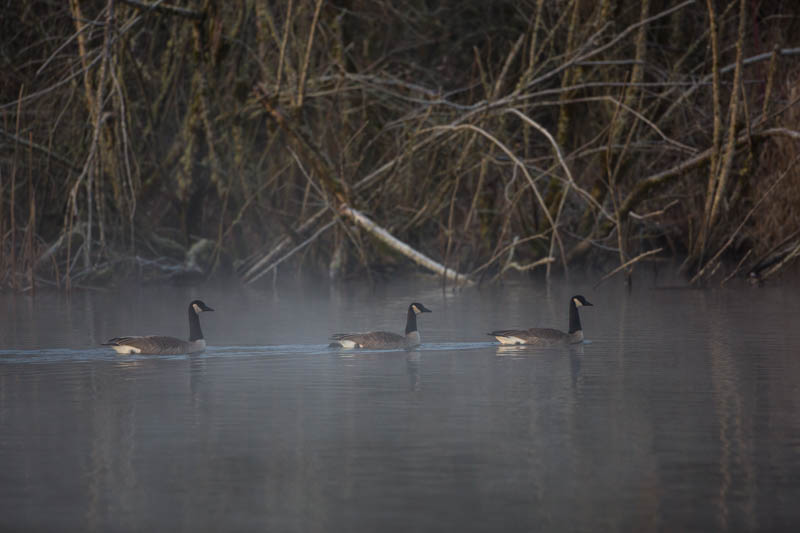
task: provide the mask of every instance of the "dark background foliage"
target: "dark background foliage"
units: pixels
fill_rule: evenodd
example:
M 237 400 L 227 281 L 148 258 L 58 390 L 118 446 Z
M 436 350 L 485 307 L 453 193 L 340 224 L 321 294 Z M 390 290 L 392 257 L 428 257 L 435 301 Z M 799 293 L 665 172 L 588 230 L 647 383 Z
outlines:
M 253 282 L 281 260 L 281 270 L 348 277 L 416 268 L 340 209 L 349 205 L 413 248 L 477 280 L 510 271 L 547 271 L 589 265 L 609 271 L 632 260 L 674 257 L 694 283 L 748 272 L 764 278 L 783 270 L 800 250 L 797 108 L 800 8 L 794 0 L 673 1 L 565 0 L 424 2 L 220 1 L 4 1 L 0 27 L 0 286 L 26 289 L 39 284 L 102 283 L 134 274 L 151 278 L 232 276 Z

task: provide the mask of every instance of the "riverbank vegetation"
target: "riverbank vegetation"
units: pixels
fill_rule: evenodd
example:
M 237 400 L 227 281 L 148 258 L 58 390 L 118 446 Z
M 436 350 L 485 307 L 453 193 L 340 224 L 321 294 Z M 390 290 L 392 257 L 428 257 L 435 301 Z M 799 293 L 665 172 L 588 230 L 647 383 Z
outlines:
M 321 276 L 374 278 L 414 269 L 436 270 L 453 283 L 496 280 L 513 272 L 550 274 L 588 266 L 601 273 L 628 275 L 644 261 L 671 259 L 692 284 L 721 283 L 736 276 L 766 279 L 786 270 L 800 252 L 800 105 L 800 8 L 794 0 L 561 0 L 422 2 L 289 0 L 285 2 L 194 0 L 21 1 L 3 7 L 0 100 L 0 286 L 28 290 L 41 285 L 65 287 L 100 285 L 124 278 L 187 280 L 231 276 L 250 284 L 301 271 Z

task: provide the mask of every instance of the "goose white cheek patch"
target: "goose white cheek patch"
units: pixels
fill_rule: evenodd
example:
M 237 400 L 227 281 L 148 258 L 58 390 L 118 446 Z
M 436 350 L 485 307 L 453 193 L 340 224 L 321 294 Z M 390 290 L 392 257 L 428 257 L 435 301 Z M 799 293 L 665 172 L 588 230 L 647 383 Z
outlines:
M 196 314 L 197 312 L 198 314 L 202 312 L 202 310 L 199 306 L 198 304 L 193 304 L 193 308 Z

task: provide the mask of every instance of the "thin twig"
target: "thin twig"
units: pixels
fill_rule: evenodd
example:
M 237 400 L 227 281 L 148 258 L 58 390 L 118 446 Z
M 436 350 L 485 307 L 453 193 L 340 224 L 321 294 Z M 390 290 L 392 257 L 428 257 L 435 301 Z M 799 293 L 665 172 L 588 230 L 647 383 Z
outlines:
M 299 244 L 284 255 L 272 263 L 266 268 L 246 281 L 247 284 L 253 283 L 264 275 L 273 270 L 282 262 L 289 258 L 315 240 L 323 233 L 331 227 L 336 224 L 336 220 L 332 220 L 322 226 L 306 240 Z
M 157 11 L 169 15 L 176 15 L 199 21 L 204 19 L 205 15 L 205 12 L 197 11 L 191 9 L 165 4 L 161 1 L 151 4 L 137 0 L 121 0 L 122 2 L 132 6 L 138 8 L 148 11 Z
M 606 280 L 621 271 L 643 259 L 646 257 L 662 252 L 663 248 L 657 248 L 643 253 L 627 261 L 610 272 L 601 278 L 592 288 L 596 288 Z
M 752 248 L 747 250 L 747 252 L 741 259 L 738 263 L 735 269 L 726 277 L 721 281 L 720 286 L 724 286 L 727 282 L 737 274 L 746 260 L 749 258 L 752 253 Z
M 315 9 L 309 32 L 304 58 L 300 73 L 297 90 L 297 99 L 296 103 L 297 107 L 302 107 L 304 99 L 304 95 L 306 87 L 306 81 L 314 37 L 320 12 L 324 0 L 317 0 Z

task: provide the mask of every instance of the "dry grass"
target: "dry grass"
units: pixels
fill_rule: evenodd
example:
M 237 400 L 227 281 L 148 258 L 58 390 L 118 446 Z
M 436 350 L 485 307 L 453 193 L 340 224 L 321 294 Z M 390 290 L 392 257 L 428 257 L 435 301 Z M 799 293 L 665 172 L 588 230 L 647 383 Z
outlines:
M 563 1 L 410 3 L 399 9 L 392 2 L 330 2 L 296 0 L 284 5 L 196 0 L 170 4 L 136 0 L 62 3 L 51 1 L 9 3 L 0 26 L 3 35 L 0 104 L 0 285 L 24 290 L 45 283 L 64 287 L 105 282 L 127 275 L 157 278 L 235 275 L 248 281 L 267 272 L 310 271 L 318 275 L 359 276 L 411 268 L 411 264 L 340 215 L 343 204 L 364 213 L 396 237 L 452 269 L 490 280 L 509 270 L 549 272 L 589 264 L 610 272 L 657 248 L 684 259 L 687 273 L 716 272 L 715 277 L 751 270 L 794 242 L 800 186 L 791 163 L 797 155 L 799 7 L 787 0 L 768 3 L 643 0 L 634 3 Z M 763 200 L 761 194 L 780 178 L 778 192 Z

